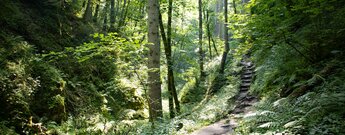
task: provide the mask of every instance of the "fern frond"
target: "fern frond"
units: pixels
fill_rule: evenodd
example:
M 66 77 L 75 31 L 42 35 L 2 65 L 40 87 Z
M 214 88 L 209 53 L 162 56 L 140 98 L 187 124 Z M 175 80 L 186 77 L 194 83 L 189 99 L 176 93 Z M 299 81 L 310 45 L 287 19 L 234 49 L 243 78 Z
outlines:
M 280 124 L 277 122 L 268 122 L 263 124 L 257 127 L 261 128 L 275 128 L 279 126 Z
M 294 120 L 296 121 L 291 121 L 283 125 L 285 126 L 282 127 L 286 128 L 289 128 L 294 127 L 300 123 L 300 121 L 298 120 Z
M 279 99 L 277 101 L 273 102 L 273 107 L 277 107 L 282 104 L 285 104 L 287 102 L 287 98 L 283 98 Z

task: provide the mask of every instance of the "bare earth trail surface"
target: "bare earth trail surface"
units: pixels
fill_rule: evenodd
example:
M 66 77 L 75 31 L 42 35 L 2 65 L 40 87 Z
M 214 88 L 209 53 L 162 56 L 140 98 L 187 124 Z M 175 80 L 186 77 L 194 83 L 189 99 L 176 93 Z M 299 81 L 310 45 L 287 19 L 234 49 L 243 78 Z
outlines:
M 202 128 L 190 134 L 193 135 L 231 135 L 234 131 L 234 130 L 237 126 L 240 119 L 247 114 L 252 113 L 251 107 L 254 103 L 258 102 L 258 99 L 254 96 L 250 95 L 248 91 L 252 81 L 252 79 L 254 75 L 254 68 L 255 68 L 253 63 L 249 61 L 247 62 L 242 60 L 241 64 L 243 68 L 241 75 L 241 83 L 240 90 L 236 97 L 235 98 L 235 108 L 231 111 L 229 113 L 230 118 L 226 118 L 212 124 L 208 126 Z

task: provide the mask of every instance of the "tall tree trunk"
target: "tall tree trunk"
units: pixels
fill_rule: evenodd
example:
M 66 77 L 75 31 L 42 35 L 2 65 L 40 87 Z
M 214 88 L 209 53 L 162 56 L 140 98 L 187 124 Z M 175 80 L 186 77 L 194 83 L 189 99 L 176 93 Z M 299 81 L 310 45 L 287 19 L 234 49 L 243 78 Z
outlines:
M 210 22 L 210 18 L 209 13 L 210 15 L 209 10 L 207 10 L 206 12 L 206 16 L 207 24 L 206 22 L 207 27 L 206 25 L 207 29 L 206 27 L 207 31 L 208 43 L 209 49 L 210 59 L 212 59 L 212 52 L 211 41 L 211 37 Z
M 173 0 L 169 0 L 168 15 L 168 19 L 167 36 L 167 44 L 168 42 L 166 49 L 165 48 L 166 53 L 168 68 L 168 77 L 169 87 L 172 92 L 172 95 L 174 98 L 175 105 L 177 113 L 180 113 L 180 108 L 179 101 L 177 95 L 176 88 L 174 82 L 173 66 L 172 53 L 171 47 L 172 45 L 171 36 L 172 28 L 171 23 L 172 25 L 172 8 Z
M 224 31 L 223 26 L 224 26 L 222 21 L 217 16 L 215 19 L 215 24 L 214 35 L 219 37 L 220 38 L 224 37 Z M 216 8 L 215 10 L 216 14 L 221 13 L 223 11 L 224 1 L 220 0 L 216 0 Z
M 86 5 L 87 0 L 84 0 L 82 4 L 82 8 L 84 8 Z
M 115 29 L 115 20 L 116 22 L 115 17 L 115 0 L 110 0 L 110 30 L 112 33 Z
M 106 0 L 106 4 L 103 10 L 103 15 L 104 17 L 103 22 L 103 26 L 102 30 L 105 34 L 107 32 L 108 26 L 108 14 L 107 14 L 109 7 L 109 0 Z
M 224 73 L 225 66 L 226 62 L 227 55 L 230 49 L 229 48 L 229 43 L 228 38 L 229 40 L 228 33 L 228 26 L 227 28 L 228 22 L 228 4 L 227 0 L 224 0 L 224 17 L 225 21 L 224 26 L 224 50 L 223 55 L 221 61 L 220 69 L 219 72 L 220 74 Z
M 92 0 L 88 0 L 87 6 L 84 14 L 83 18 L 85 22 L 90 22 L 92 19 Z
M 130 0 L 126 1 L 128 0 L 124 0 L 124 5 L 121 15 L 121 20 L 119 20 L 119 24 L 118 28 L 122 28 L 120 27 L 125 26 L 127 15 L 129 6 L 131 1 Z
M 167 61 L 168 69 L 167 78 L 168 82 L 169 100 L 169 108 L 170 116 L 171 118 L 175 117 L 174 104 L 175 103 L 176 108 L 176 112 L 179 113 L 180 111 L 180 107 L 174 82 L 173 65 L 172 57 L 171 44 L 171 26 L 172 20 L 171 22 L 172 14 L 172 0 L 169 1 L 168 18 L 168 22 L 167 37 L 165 34 L 164 27 L 161 14 L 160 15 L 160 25 L 161 35 L 163 40 L 166 57 Z
M 97 3 L 95 11 L 93 18 L 93 22 L 96 23 L 97 23 L 99 11 L 100 4 L 100 0 L 98 0 Z
M 211 39 L 215 52 L 216 52 L 216 56 L 218 56 L 219 55 L 215 42 L 213 37 L 211 35 Z
M 169 63 L 168 65 L 168 85 L 169 97 L 168 95 L 169 108 L 170 118 L 173 118 L 175 116 L 173 96 L 171 95 L 173 94 L 171 90 L 169 76 Z M 167 60 L 168 62 L 167 50 L 168 44 L 167 37 L 165 33 L 163 21 L 162 19 L 162 15 L 160 14 L 159 14 L 159 21 L 160 31 L 164 46 L 165 50 L 165 52 Z
M 202 41 L 203 30 L 202 25 L 202 0 L 198 0 L 199 18 L 199 56 L 200 54 L 199 58 L 200 74 L 200 79 L 203 79 L 205 73 L 204 72 L 203 61 L 204 55 L 203 57 Z
M 147 6 L 148 12 L 148 40 L 149 44 L 148 45 L 149 49 L 148 60 L 148 66 L 149 72 L 148 70 L 149 96 L 149 102 L 150 106 L 149 111 L 151 119 L 152 122 L 163 116 L 162 111 L 161 87 L 160 72 L 160 49 L 159 28 L 159 5 L 158 0 L 148 0 Z
M 234 14 L 237 14 L 236 2 L 237 1 L 233 0 L 233 4 Z

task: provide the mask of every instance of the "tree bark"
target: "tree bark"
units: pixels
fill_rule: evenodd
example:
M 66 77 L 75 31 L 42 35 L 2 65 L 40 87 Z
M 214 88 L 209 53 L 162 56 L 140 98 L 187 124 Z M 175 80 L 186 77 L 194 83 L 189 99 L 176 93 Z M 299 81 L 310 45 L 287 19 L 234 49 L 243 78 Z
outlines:
M 95 11 L 93 18 L 93 22 L 96 23 L 97 23 L 99 13 L 100 1 L 101 0 L 98 0 L 97 3 Z
M 105 34 L 107 32 L 108 26 L 108 16 L 107 12 L 109 8 L 109 2 L 110 1 L 106 0 L 106 4 L 103 11 L 103 15 L 104 17 L 103 22 L 103 26 L 102 30 Z
M 174 104 L 175 102 L 176 112 L 177 113 L 181 112 L 180 111 L 180 107 L 179 102 L 177 95 L 176 88 L 174 83 L 174 79 L 173 68 L 172 69 L 173 64 L 171 47 L 171 36 L 172 10 L 172 0 L 169 1 L 168 14 L 168 22 L 167 35 L 165 35 L 164 27 L 161 14 L 160 15 L 160 25 L 161 35 L 163 40 L 166 57 L 167 61 L 168 69 L 167 78 L 168 82 L 169 100 L 169 104 L 170 118 L 174 118 L 175 117 Z
M 124 0 L 124 3 L 123 8 L 121 14 L 121 20 L 119 20 L 119 24 L 118 28 L 123 27 L 121 26 L 125 26 L 126 22 L 127 15 L 129 6 L 131 1 L 130 0 L 126 1 L 128 0 Z
M 210 59 L 212 59 L 212 52 L 211 41 L 211 37 L 210 22 L 210 18 L 209 13 L 210 15 L 209 10 L 207 10 L 206 12 L 206 16 L 207 24 L 206 22 L 207 27 L 206 25 L 207 29 L 206 27 L 207 31 L 208 43 L 209 51 Z
M 171 89 L 172 93 L 172 95 L 174 99 L 176 110 L 177 113 L 180 113 L 180 108 L 179 101 L 177 95 L 177 93 L 174 81 L 173 66 L 172 53 L 171 47 L 172 45 L 171 36 L 172 28 L 171 23 L 172 25 L 172 8 L 173 0 L 169 0 L 168 15 L 168 20 L 167 37 L 167 44 L 168 42 L 166 49 L 165 48 L 166 53 L 168 68 L 168 74 L 169 88 Z
M 148 45 L 149 49 L 148 60 L 148 66 L 149 72 L 148 70 L 149 96 L 149 103 L 150 109 L 149 113 L 150 113 L 151 120 L 153 123 L 153 120 L 157 120 L 162 117 L 163 117 L 162 110 L 161 88 L 160 71 L 160 48 L 159 29 L 159 25 L 158 27 L 159 19 L 159 5 L 158 0 L 148 0 L 147 6 L 148 14 L 148 40 L 149 44 Z
M 115 0 L 111 0 L 110 3 L 110 31 L 112 31 L 113 32 L 115 28 L 115 20 L 116 22 L 115 17 Z
M 199 59 L 200 77 L 201 81 L 205 74 L 204 71 L 203 63 L 204 65 L 203 61 L 204 57 L 203 55 L 202 42 L 203 29 L 202 24 L 202 0 L 198 0 L 199 18 Z
M 211 40 L 215 51 L 217 56 L 219 55 L 218 52 L 215 42 L 213 37 L 211 35 Z
M 224 51 L 222 56 L 220 68 L 219 72 L 220 74 L 224 73 L 226 63 L 227 53 L 228 53 L 230 49 L 229 47 L 229 43 L 228 38 L 229 40 L 228 33 L 228 26 L 227 28 L 228 22 L 228 13 L 227 15 L 228 9 L 228 5 L 227 0 L 224 0 L 224 16 L 225 20 L 224 27 Z
M 90 22 L 92 19 L 92 0 L 88 0 L 88 1 L 85 12 L 83 18 L 85 22 Z
M 172 84 L 170 84 L 169 75 L 169 64 L 168 67 L 168 80 L 167 78 L 168 82 L 168 90 L 169 94 L 168 98 L 169 106 L 170 118 L 173 118 L 175 116 L 173 96 L 170 85 Z M 167 53 L 167 49 L 168 45 L 167 38 L 165 32 L 161 14 L 159 14 L 159 21 L 160 31 L 164 46 L 165 50 L 166 58 L 168 59 Z
M 224 37 L 224 31 L 223 26 L 224 26 L 221 20 L 217 17 L 215 19 L 215 24 L 214 35 L 219 37 L 220 38 Z M 221 13 L 223 11 L 224 1 L 220 0 L 216 0 L 216 7 L 215 12 L 217 13 Z
M 233 0 L 233 4 L 234 14 L 237 14 L 236 2 L 237 1 Z

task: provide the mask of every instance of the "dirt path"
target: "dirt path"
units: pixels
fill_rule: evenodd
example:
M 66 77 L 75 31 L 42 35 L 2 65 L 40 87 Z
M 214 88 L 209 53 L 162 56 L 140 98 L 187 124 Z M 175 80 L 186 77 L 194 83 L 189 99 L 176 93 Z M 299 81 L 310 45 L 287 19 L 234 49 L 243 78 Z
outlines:
M 248 91 L 250 87 L 254 73 L 254 69 L 255 67 L 253 63 L 249 61 L 247 62 L 242 60 L 241 64 L 243 68 L 241 75 L 241 83 L 240 90 L 236 97 L 235 98 L 235 108 L 231 111 L 229 112 L 230 116 L 229 118 L 223 119 L 215 123 L 208 126 L 202 128 L 192 133 L 191 135 L 230 135 L 238 125 L 238 121 L 245 115 L 251 113 L 251 106 L 259 100 L 254 96 L 250 95 Z

